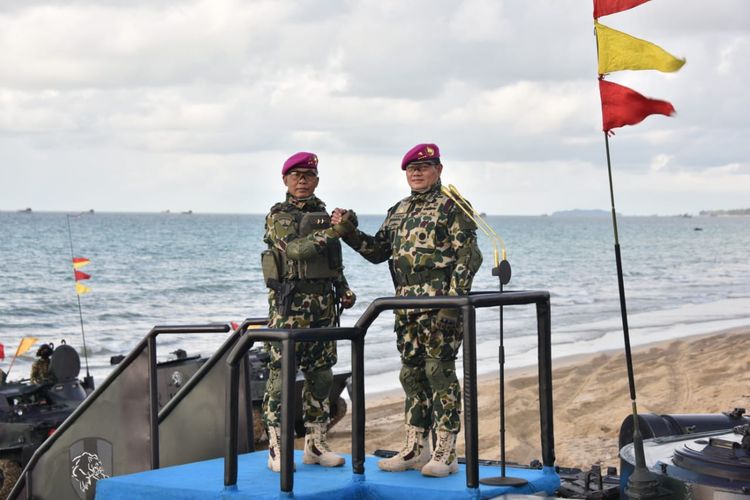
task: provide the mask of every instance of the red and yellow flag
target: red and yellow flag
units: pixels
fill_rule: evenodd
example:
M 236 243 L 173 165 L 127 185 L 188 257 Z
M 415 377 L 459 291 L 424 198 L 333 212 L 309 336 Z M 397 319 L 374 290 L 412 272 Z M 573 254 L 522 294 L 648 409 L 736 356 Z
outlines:
M 594 0 L 594 11 L 593 16 L 595 19 L 603 16 L 627 10 L 647 2 L 649 0 Z
M 598 50 L 598 73 L 602 75 L 621 70 L 656 70 L 664 72 L 673 72 L 678 70 L 686 63 L 685 59 L 679 59 L 670 54 L 660 47 L 650 42 L 633 37 L 625 33 L 610 28 L 595 21 Z
M 76 292 L 79 296 L 87 293 L 91 291 L 92 290 L 88 287 L 76 281 L 75 286 Z
M 90 262 L 91 261 L 87 258 L 83 257 L 73 257 L 72 261 L 74 269 L 79 269 L 89 264 Z
M 603 130 L 608 133 L 611 129 L 628 125 L 634 125 L 640 122 L 648 116 L 654 114 L 659 114 L 670 116 L 674 114 L 675 110 L 671 103 L 662 100 L 650 99 L 627 87 L 600 79 L 599 83 L 602 106 Z
M 20 342 L 15 355 L 16 357 L 21 355 L 28 351 L 32 346 L 38 339 L 34 337 L 23 337 Z
M 77 281 L 90 279 L 91 277 L 90 275 L 84 272 L 78 270 L 74 270 L 75 281 L 76 280 Z

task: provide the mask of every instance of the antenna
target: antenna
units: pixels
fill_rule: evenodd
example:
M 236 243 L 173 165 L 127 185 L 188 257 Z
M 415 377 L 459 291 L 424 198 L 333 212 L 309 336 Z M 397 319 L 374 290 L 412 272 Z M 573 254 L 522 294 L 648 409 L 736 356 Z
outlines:
M 93 390 L 93 379 L 89 373 L 88 354 L 86 344 L 84 327 L 80 295 L 76 289 L 76 294 L 78 306 L 83 346 L 84 357 L 86 366 L 86 376 L 84 380 L 86 386 Z M 71 258 L 71 263 L 75 258 L 70 221 L 70 215 L 66 214 L 67 227 L 69 239 Z M 74 283 L 77 282 L 75 266 L 73 268 Z

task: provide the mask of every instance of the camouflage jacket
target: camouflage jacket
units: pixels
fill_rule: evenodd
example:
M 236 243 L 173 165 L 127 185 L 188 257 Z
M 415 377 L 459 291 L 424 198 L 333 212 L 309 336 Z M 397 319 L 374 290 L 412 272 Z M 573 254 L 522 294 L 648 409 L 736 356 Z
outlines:
M 37 384 L 41 384 L 48 380 L 51 376 L 50 369 L 50 360 L 41 358 L 33 362 L 30 375 L 30 379 L 31 383 Z
M 314 196 L 304 200 L 299 200 L 287 193 L 286 200 L 273 206 L 266 217 L 265 224 L 264 242 L 271 248 L 275 248 L 282 252 L 286 259 L 287 279 L 294 276 L 298 267 L 326 252 L 330 248 L 334 248 L 340 245 L 339 236 L 330 229 L 315 229 L 305 236 L 300 236 L 297 216 L 301 213 L 326 212 L 325 205 L 321 200 Z M 343 264 L 330 281 L 341 294 L 350 288 L 344 275 Z
M 441 192 L 441 184 L 439 182 L 428 191 L 423 193 L 414 192 L 389 209 L 385 220 L 376 234 L 372 237 L 359 230 L 344 238 L 346 243 L 370 262 L 379 263 L 389 259 L 397 295 L 460 295 L 470 292 L 473 277 L 482 263 L 482 256 L 477 244 L 476 226 L 453 201 Z

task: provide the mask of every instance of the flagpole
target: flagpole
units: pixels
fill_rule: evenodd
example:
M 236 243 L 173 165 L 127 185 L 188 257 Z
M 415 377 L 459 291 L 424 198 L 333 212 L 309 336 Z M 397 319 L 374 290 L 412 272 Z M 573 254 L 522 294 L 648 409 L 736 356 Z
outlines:
M 623 331 L 629 388 L 632 409 L 633 425 L 633 443 L 636 461 L 634 471 L 629 478 L 626 492 L 629 498 L 639 499 L 646 498 L 659 498 L 658 481 L 655 475 L 649 471 L 646 466 L 643 439 L 639 426 L 633 365 L 629 333 L 623 275 L 615 206 L 608 131 L 604 132 L 610 194 L 612 219 L 614 234 L 614 247 L 617 271 L 619 296 Z
M 6 373 L 6 380 L 9 375 L 11 371 L 16 358 L 18 354 L 18 350 L 17 350 L 10 364 L 7 372 Z
M 82 315 L 82 310 L 80 298 L 80 295 L 76 289 L 76 294 L 78 306 L 83 345 L 84 357 L 86 365 L 86 380 L 87 382 L 91 381 L 89 369 L 88 359 L 83 320 Z M 71 263 L 75 257 L 73 246 L 72 235 L 70 223 L 70 215 L 66 213 L 66 217 L 69 239 L 71 258 Z M 75 267 L 73 267 L 74 279 L 74 283 L 77 282 L 75 274 Z

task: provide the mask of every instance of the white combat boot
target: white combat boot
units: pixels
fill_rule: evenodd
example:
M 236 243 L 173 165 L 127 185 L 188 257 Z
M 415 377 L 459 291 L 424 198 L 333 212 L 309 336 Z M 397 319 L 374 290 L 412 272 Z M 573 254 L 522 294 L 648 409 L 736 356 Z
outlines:
M 427 438 L 425 429 L 410 425 L 406 425 L 406 433 L 405 442 L 401 450 L 394 456 L 390 458 L 381 460 L 378 463 L 379 468 L 385 471 L 394 472 L 398 472 L 405 471 L 410 469 L 419 470 L 427 463 L 430 457 L 429 448 L 429 442 Z
M 269 447 L 268 468 L 274 472 L 280 472 L 280 427 L 268 427 Z
M 327 424 L 318 423 L 316 424 L 306 424 L 305 444 L 303 458 L 303 463 L 308 464 L 319 464 L 325 467 L 336 467 L 345 464 L 345 459 L 339 455 L 331 451 L 326 438 Z
M 426 476 L 439 477 L 445 477 L 458 471 L 458 463 L 455 452 L 456 434 L 446 431 L 438 430 L 436 447 L 431 459 L 421 470 L 422 474 Z

